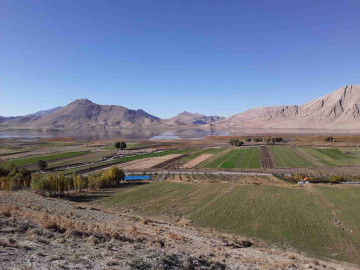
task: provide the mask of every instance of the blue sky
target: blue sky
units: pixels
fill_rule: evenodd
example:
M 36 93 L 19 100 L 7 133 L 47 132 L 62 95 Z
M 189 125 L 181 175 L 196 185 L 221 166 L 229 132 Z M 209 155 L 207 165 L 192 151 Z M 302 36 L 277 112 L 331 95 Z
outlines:
M 152 1 L 65 1 L 32 1 L 0 0 L 0 116 L 21 115 L 66 104 L 78 98 L 87 98 L 99 104 L 115 104 L 134 109 L 142 108 L 152 114 L 165 118 L 173 116 L 184 110 L 201 113 L 228 116 L 253 107 L 273 105 L 300 104 L 328 93 L 344 85 L 360 83 L 360 1 L 210 1 L 170 1 L 166 0 Z

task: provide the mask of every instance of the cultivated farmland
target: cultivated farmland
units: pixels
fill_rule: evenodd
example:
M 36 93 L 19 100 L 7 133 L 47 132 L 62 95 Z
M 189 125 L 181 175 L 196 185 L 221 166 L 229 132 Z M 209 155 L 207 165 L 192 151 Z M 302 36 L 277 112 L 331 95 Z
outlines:
M 191 160 L 182 166 L 180 167 L 183 168 L 192 168 L 201 163 L 213 155 L 211 154 L 202 154 L 197 157 Z
M 351 164 L 357 164 L 359 163 L 359 159 L 349 154 L 344 153 L 338 149 L 330 148 L 299 148 L 299 150 L 304 152 L 310 155 L 321 163 L 326 166 L 337 166 Z
M 208 168 L 221 168 L 225 169 L 244 168 L 261 168 L 260 159 L 260 151 L 258 147 L 246 147 L 239 149 L 233 149 L 230 151 L 225 153 L 205 166 Z
M 1 166 L 5 166 L 9 164 L 10 162 L 14 164 L 19 167 L 32 165 L 36 164 L 38 160 L 50 161 L 75 157 L 87 154 L 88 152 L 89 151 L 85 151 L 83 152 L 71 152 L 58 154 L 50 155 L 37 156 L 24 158 L 15 159 L 10 161 L 6 161 L 2 163 L 1 162 Z
M 210 227 L 219 230 L 257 238 L 286 247 L 291 246 L 314 256 L 335 258 L 360 264 L 360 236 L 359 232 L 360 216 L 360 188 L 311 187 L 304 189 L 275 186 L 259 185 L 237 185 L 225 183 L 187 183 L 159 182 L 147 185 L 139 186 L 124 190 L 103 201 L 108 207 L 119 206 L 135 209 L 142 214 L 154 216 L 185 216 L 199 226 Z M 351 203 L 347 204 L 346 198 L 351 197 Z M 342 207 L 346 207 L 346 211 L 341 211 Z
M 294 151 L 289 147 L 279 146 L 269 146 L 270 151 L 275 161 L 276 166 L 282 168 L 289 167 L 287 168 L 304 167 L 313 167 L 314 165 L 309 161 Z

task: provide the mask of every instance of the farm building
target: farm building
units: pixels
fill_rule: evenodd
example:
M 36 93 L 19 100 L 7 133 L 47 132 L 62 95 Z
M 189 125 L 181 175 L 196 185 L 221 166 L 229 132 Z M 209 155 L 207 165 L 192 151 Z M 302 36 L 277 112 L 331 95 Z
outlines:
M 148 175 L 143 175 L 135 176 L 137 175 L 134 175 L 130 176 L 125 176 L 124 181 L 135 181 L 150 180 L 150 176 Z

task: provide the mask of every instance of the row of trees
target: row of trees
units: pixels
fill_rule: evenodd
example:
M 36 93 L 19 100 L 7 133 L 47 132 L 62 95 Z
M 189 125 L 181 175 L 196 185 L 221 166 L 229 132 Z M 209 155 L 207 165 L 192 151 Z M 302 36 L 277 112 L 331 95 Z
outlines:
M 127 145 L 126 147 L 126 143 L 121 141 L 122 142 L 116 142 L 114 145 L 114 146 L 117 150 L 122 149 L 120 150 L 126 149 Z
M 120 181 L 124 179 L 125 176 L 124 171 L 116 167 L 112 167 L 106 171 L 101 172 L 96 174 L 92 174 L 86 177 L 79 175 L 64 176 L 63 174 L 37 174 L 32 177 L 30 185 L 31 189 L 32 189 L 42 194 L 56 195 L 55 194 L 59 195 L 71 190 L 81 190 L 91 188 L 104 188 L 118 185 Z
M 334 137 L 332 136 L 327 136 L 329 137 L 325 137 L 324 140 L 324 141 L 333 142 L 334 141 Z
M 80 175 L 72 175 L 66 176 L 62 174 L 33 174 L 24 168 L 18 169 L 13 163 L 3 168 L 0 168 L 0 190 L 17 190 L 26 188 L 30 188 L 42 194 L 50 194 L 48 195 L 60 194 L 72 190 L 80 190 L 90 188 L 101 188 L 114 186 L 119 184 L 120 181 L 124 179 L 125 176 L 124 171 L 116 167 L 112 167 L 105 171 L 85 177 Z
M 1 168 L 0 169 L 0 189 L 3 190 L 15 190 L 27 187 L 30 185 L 31 177 L 31 173 L 27 170 L 24 168 L 18 169 L 14 164 L 10 164 L 5 167 Z
M 258 142 L 273 143 L 283 142 L 283 138 L 281 137 L 273 137 L 269 136 L 265 138 L 258 137 L 251 139 L 253 138 L 245 138 L 246 143 L 247 142 L 251 142 L 253 140 L 254 142 Z M 231 146 L 241 146 L 245 143 L 240 140 L 241 139 L 235 138 L 231 138 L 229 142 Z
M 243 142 L 238 139 L 230 139 L 229 143 L 231 144 L 229 145 L 236 146 L 241 146 L 245 143 Z

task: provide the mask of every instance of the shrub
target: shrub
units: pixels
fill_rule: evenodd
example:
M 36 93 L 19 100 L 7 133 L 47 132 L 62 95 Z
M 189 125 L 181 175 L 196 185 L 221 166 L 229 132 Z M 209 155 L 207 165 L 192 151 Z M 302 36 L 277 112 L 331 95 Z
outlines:
M 114 182 L 116 185 L 119 184 L 120 181 L 124 179 L 125 175 L 123 171 L 124 170 L 122 170 L 118 168 L 113 166 L 108 170 L 107 175 L 108 176 L 110 180 L 114 181 Z
M 50 182 L 49 177 L 43 176 L 41 176 L 38 174 L 32 176 L 31 184 L 30 185 L 31 189 L 32 189 L 42 194 L 45 194 L 46 192 L 51 193 L 51 186 Z
M 327 141 L 332 141 L 330 142 L 334 141 L 334 138 L 331 136 L 327 136 L 329 137 L 325 137 L 324 140 Z
M 31 182 L 30 188 L 42 194 L 47 194 L 52 195 L 56 194 L 60 195 L 67 191 L 74 189 L 80 190 L 88 187 L 87 178 L 80 175 L 66 177 L 62 174 L 49 174 L 41 175 L 37 174 L 33 176 Z
M 0 189 L 3 190 L 16 190 L 29 187 L 30 184 L 31 174 L 28 170 L 24 169 L 17 169 L 15 165 L 11 163 L 4 168 L 1 168 L 0 173 Z
M 76 175 L 73 179 L 73 188 L 77 190 L 80 190 L 88 188 L 88 180 L 87 178 L 80 175 Z
M 294 179 L 299 180 L 303 180 L 306 176 L 303 174 L 294 174 L 293 177 Z
M 39 170 L 40 171 L 45 169 L 45 167 L 46 169 L 48 165 L 46 161 L 40 160 L 38 160 L 37 165 L 37 166 Z
M 331 177 L 330 175 L 329 181 L 335 183 L 343 181 L 345 181 L 345 178 L 342 176 L 336 175 L 332 175 Z
M 89 175 L 88 180 L 88 187 L 91 188 L 97 188 L 101 187 L 99 185 L 101 177 L 101 173 L 95 173 L 97 174 L 93 174 Z
M 283 138 L 281 137 L 274 137 L 271 139 L 273 143 L 278 142 L 282 142 L 283 140 Z
M 245 143 L 239 140 L 241 139 L 235 138 L 237 139 L 232 138 L 234 139 L 230 139 L 229 143 L 231 144 L 229 145 L 236 146 L 241 146 Z
M 124 179 L 125 176 L 124 171 L 116 167 L 111 167 L 110 169 L 101 173 L 92 174 L 89 176 L 88 183 L 89 188 L 101 188 L 108 187 L 119 184 L 120 181 Z

